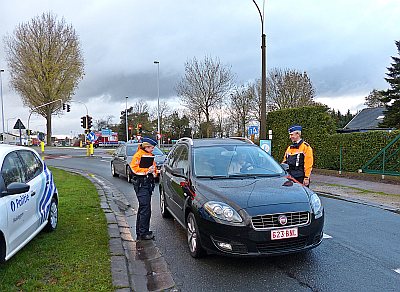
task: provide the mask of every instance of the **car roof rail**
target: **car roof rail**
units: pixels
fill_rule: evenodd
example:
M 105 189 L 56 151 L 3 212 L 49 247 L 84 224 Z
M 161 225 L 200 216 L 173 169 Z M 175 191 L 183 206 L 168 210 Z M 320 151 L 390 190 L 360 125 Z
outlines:
M 193 142 L 192 138 L 187 137 L 183 137 L 179 139 L 176 143 L 183 142 L 189 142 L 191 146 L 192 145 L 193 147 Z
M 230 137 L 228 138 L 233 139 L 240 140 L 246 142 L 250 144 L 254 144 L 254 142 L 247 138 L 243 137 Z

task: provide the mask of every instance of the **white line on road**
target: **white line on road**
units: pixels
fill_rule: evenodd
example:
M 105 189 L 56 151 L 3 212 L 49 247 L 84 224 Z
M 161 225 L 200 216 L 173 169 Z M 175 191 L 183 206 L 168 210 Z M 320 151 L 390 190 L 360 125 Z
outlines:
M 327 234 L 323 233 L 323 238 L 325 239 L 329 239 L 333 238 L 333 237 Z
M 393 269 L 393 271 L 394 271 L 399 274 L 400 274 L 400 268 L 396 268 L 398 269 Z
M 109 160 L 105 160 L 101 159 L 100 161 L 109 163 L 110 161 Z

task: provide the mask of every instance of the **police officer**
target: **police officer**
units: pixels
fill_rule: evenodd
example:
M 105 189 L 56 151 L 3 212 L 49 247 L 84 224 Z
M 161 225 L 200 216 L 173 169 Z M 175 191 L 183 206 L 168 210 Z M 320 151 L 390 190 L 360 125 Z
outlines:
M 154 238 L 153 232 L 149 230 L 151 213 L 151 196 L 155 185 L 154 178 L 157 174 L 156 164 L 154 160 L 152 165 L 147 168 L 142 168 L 139 166 L 142 155 L 149 156 L 154 156 L 152 152 L 157 142 L 149 138 L 143 138 L 141 143 L 138 145 L 138 149 L 132 158 L 130 165 L 133 172 L 133 183 L 135 191 L 139 204 L 136 223 L 136 234 L 138 240 L 150 240 Z
M 313 163 L 313 151 L 310 145 L 302 140 L 301 135 L 302 127 L 298 125 L 292 125 L 288 130 L 290 138 L 293 144 L 288 147 L 285 153 L 284 157 L 283 162 L 289 165 L 289 174 L 298 181 L 308 187 L 310 183 L 310 177 L 312 169 Z

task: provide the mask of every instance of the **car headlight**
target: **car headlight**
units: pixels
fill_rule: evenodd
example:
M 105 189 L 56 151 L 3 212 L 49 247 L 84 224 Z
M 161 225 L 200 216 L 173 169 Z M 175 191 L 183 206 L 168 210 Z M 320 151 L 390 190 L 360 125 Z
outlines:
M 312 193 L 310 198 L 311 204 L 311 206 L 313 210 L 315 215 L 315 219 L 317 219 L 321 217 L 323 213 L 323 209 L 321 201 L 317 194 L 313 193 Z
M 226 204 L 221 202 L 211 201 L 210 201 L 204 204 L 204 206 L 205 210 L 213 217 L 217 219 L 233 223 L 241 223 L 243 220 L 239 214 L 233 208 Z

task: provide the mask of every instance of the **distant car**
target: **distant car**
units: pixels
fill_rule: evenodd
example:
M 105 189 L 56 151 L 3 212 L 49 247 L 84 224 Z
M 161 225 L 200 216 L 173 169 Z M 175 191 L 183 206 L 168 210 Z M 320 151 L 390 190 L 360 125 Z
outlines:
M 22 248 L 43 229 L 51 231 L 56 229 L 58 222 L 58 194 L 57 189 L 54 183 L 52 174 L 35 151 L 26 147 L 6 145 L 0 145 L 0 163 L 1 167 L 0 178 L 0 263 L 9 259 Z
M 132 180 L 132 176 L 133 174 L 130 165 L 133 156 L 136 152 L 138 147 L 138 143 L 126 143 L 119 146 L 115 151 L 112 158 L 111 163 L 111 172 L 114 177 L 118 177 L 120 175 L 126 177 L 129 184 Z M 166 158 L 166 154 L 157 147 L 154 147 L 153 153 L 155 156 L 155 161 L 157 165 L 157 168 L 159 171 Z
M 309 250 L 319 245 L 323 239 L 324 210 L 319 197 L 310 189 L 298 183 L 267 153 L 256 145 L 240 139 L 196 139 L 184 138 L 179 140 L 169 154 L 162 168 L 159 187 L 161 215 L 165 218 L 173 216 L 186 230 L 190 255 L 196 258 L 202 256 L 205 252 L 239 256 L 255 256 L 278 255 Z

